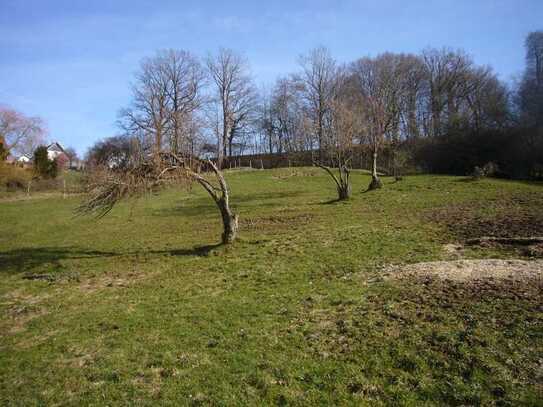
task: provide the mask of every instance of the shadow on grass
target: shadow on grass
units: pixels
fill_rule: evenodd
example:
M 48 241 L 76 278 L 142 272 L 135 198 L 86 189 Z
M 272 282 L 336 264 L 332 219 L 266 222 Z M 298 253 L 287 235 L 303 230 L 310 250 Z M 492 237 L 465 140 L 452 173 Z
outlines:
M 49 274 L 63 273 L 68 267 L 62 262 L 65 260 L 85 260 L 105 258 L 117 258 L 134 256 L 157 255 L 184 256 L 207 256 L 213 250 L 222 246 L 222 243 L 212 245 L 198 246 L 193 248 L 183 249 L 154 250 L 144 251 L 123 251 L 119 252 L 81 249 L 76 247 L 41 247 L 16 249 L 9 251 L 0 252 L 0 274 L 16 274 L 23 273 L 30 274 L 35 271 L 40 270 Z
M 178 249 L 166 250 L 150 251 L 146 253 L 153 254 L 168 254 L 172 256 L 206 256 L 210 254 L 213 250 L 225 246 L 221 243 L 211 245 L 197 246 L 193 248 L 187 249 Z

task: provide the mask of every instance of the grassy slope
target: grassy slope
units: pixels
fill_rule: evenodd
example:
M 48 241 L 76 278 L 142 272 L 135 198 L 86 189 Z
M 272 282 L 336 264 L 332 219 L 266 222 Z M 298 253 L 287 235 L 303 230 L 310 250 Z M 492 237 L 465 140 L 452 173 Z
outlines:
M 456 237 L 428 214 L 455 205 L 483 202 L 476 215 L 491 218 L 502 200 L 522 196 L 525 209 L 541 208 L 543 191 L 540 185 L 488 180 L 468 184 L 452 177 L 416 176 L 395 184 L 387 179 L 384 190 L 365 194 L 357 193 L 349 203 L 324 203 L 336 194 L 329 178 L 314 169 L 297 170 L 294 177 L 286 170 L 229 173 L 233 201 L 242 221 L 241 241 L 230 249 L 206 247 L 217 242 L 220 234 L 219 216 L 209 197 L 195 186 L 191 194 L 170 190 L 157 197 L 123 204 L 102 220 L 71 218 L 77 199 L 46 199 L 0 203 L 0 312 L 0 404 L 66 403 L 75 405 L 107 402 L 114 404 L 131 399 L 143 404 L 181 400 L 183 404 L 244 404 L 258 400 L 270 404 L 474 404 L 491 402 L 536 405 L 541 396 L 543 345 L 542 297 L 524 286 L 506 296 L 495 290 L 473 292 L 467 287 L 444 287 L 435 283 L 389 282 L 378 279 L 380 265 L 445 258 L 440 246 Z M 354 174 L 355 191 L 368 184 L 368 175 Z M 505 253 L 469 251 L 468 256 L 509 255 Z M 22 278 L 39 275 L 40 280 Z

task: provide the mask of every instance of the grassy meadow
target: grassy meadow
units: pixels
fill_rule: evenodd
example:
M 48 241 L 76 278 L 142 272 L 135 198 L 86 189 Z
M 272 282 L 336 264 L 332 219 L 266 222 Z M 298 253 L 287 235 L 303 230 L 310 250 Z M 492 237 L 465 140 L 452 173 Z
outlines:
M 382 271 L 387 265 L 451 259 L 443 245 L 479 236 L 543 235 L 543 184 L 486 179 L 472 182 L 463 178 L 443 176 L 411 176 L 399 182 L 384 177 L 384 189 L 363 194 L 371 178 L 362 172 L 353 172 L 353 200 L 333 203 L 336 193 L 331 178 L 316 168 L 226 171 L 233 206 L 240 217 L 240 240 L 230 247 L 218 246 L 221 231 L 220 216 L 212 200 L 197 184 L 189 191 L 172 189 L 136 201 L 123 203 L 102 219 L 72 216 L 81 196 L 45 196 L 32 199 L 0 201 L 0 405 L 358 405 L 543 405 L 543 295 L 541 286 L 498 281 L 476 284 L 411 279 L 393 280 L 382 278 Z M 517 258 L 525 254 L 509 249 L 471 247 L 464 250 L 464 258 Z

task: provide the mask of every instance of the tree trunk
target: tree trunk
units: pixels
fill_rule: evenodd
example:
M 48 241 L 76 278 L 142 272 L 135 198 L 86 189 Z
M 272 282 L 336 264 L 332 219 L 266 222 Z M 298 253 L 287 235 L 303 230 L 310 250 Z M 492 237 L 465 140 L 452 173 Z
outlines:
M 373 153 L 372 174 L 372 180 L 369 186 L 368 185 L 368 190 L 372 190 L 381 188 L 382 187 L 382 183 L 377 173 L 377 149 L 375 145 Z
M 238 226 L 238 216 L 231 211 L 228 204 L 228 201 L 222 198 L 217 201 L 217 205 L 219 208 L 221 213 L 223 224 L 222 244 L 230 244 L 234 242 L 237 236 Z
M 206 161 L 213 171 L 219 184 L 219 188 L 214 186 L 202 176 L 194 172 L 191 172 L 192 176 L 209 193 L 216 203 L 221 213 L 223 224 L 222 244 L 229 244 L 234 242 L 237 236 L 238 226 L 238 216 L 231 209 L 229 205 L 229 191 L 225 180 L 222 174 L 216 165 L 210 160 Z
M 227 152 L 227 146 L 229 138 L 229 129 L 228 125 L 224 124 L 223 127 L 223 138 L 222 142 L 223 160 L 227 158 L 225 157 L 228 157 Z
M 345 165 L 340 165 L 339 170 L 339 180 L 334 174 L 330 168 L 324 165 L 318 163 L 314 163 L 319 167 L 323 169 L 329 174 L 336 184 L 338 195 L 338 200 L 345 200 L 350 199 L 352 192 L 352 188 L 349 179 L 349 170 Z
M 340 187 L 338 187 L 338 200 L 347 200 L 351 198 L 352 190 L 351 186 L 348 182 L 347 184 L 343 185 Z

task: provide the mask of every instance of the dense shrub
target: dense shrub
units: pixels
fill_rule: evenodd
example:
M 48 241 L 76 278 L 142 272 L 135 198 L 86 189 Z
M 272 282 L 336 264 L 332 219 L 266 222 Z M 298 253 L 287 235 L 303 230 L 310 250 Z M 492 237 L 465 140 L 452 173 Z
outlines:
M 59 168 L 57 160 L 49 160 L 48 154 L 47 147 L 43 146 L 39 146 L 34 153 L 34 158 L 33 162 L 35 175 L 41 178 L 53 178 L 53 179 L 57 177 Z
M 414 149 L 414 158 L 416 163 L 422 166 L 424 172 L 460 175 L 472 174 L 475 167 L 479 167 L 487 175 L 511 178 L 543 178 L 543 137 L 538 136 L 536 129 L 529 129 L 511 128 L 513 129 L 455 132 L 445 136 L 418 140 Z
M 32 177 L 31 171 L 20 167 L 0 162 L 0 186 L 4 189 L 8 191 L 22 190 L 26 188 L 28 184 Z

